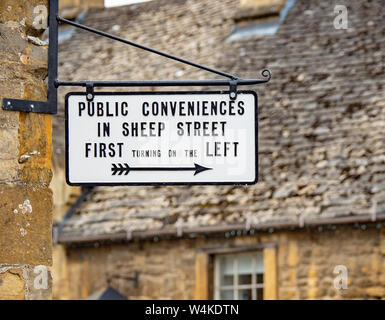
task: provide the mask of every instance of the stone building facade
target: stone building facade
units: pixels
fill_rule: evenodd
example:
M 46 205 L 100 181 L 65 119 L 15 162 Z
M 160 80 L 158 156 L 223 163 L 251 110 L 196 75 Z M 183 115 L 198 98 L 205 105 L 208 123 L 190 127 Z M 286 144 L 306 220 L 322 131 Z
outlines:
M 84 17 L 84 24 L 247 78 L 254 78 L 265 66 L 273 72 L 271 83 L 256 89 L 259 95 L 259 183 L 253 186 L 157 187 L 95 187 L 91 191 L 75 189 L 76 195 L 83 194 L 83 199 L 62 222 L 59 218 L 76 198 L 68 199 L 73 190 L 64 186 L 64 142 L 63 107 L 54 122 L 55 168 L 57 174 L 55 185 L 62 198 L 57 217 L 60 230 L 56 251 L 60 257 L 55 264 L 55 298 L 84 298 L 103 287 L 112 276 L 112 286 L 131 299 L 154 298 L 189 298 L 210 299 L 219 298 L 310 299 L 384 299 L 384 293 L 385 147 L 383 136 L 384 114 L 385 52 L 382 2 L 317 0 L 273 1 L 274 7 L 267 10 L 265 5 L 251 7 L 254 1 L 156 0 L 151 2 L 112 9 L 90 9 Z M 60 77 L 67 80 L 148 79 L 211 79 L 212 75 L 79 31 L 60 47 Z M 347 6 L 349 29 L 335 28 L 336 4 Z M 133 275 L 135 271 L 139 272 L 138 288 L 125 278 Z M 61 92 L 76 91 L 80 88 L 70 88 Z M 249 20 L 244 15 L 248 12 L 253 13 Z
M 0 107 L 0 299 L 46 299 L 51 297 L 51 278 L 49 269 L 52 264 L 52 208 L 53 204 L 52 193 L 49 186 L 52 177 L 51 168 L 52 140 L 52 124 L 50 115 L 5 111 Z M 47 97 L 47 87 L 44 81 L 47 75 L 47 62 L 48 46 L 39 39 L 44 31 L 45 16 L 39 17 L 44 11 L 38 9 L 39 7 L 47 8 L 48 1 L 40 0 L 23 1 L 19 0 L 1 0 L 0 5 L 0 102 L 4 98 L 12 98 L 44 101 Z
M 120 274 L 121 278 L 114 279 L 110 285 L 130 299 L 215 299 L 214 260 L 222 254 L 233 255 L 236 251 L 245 254 L 261 251 L 264 256 L 264 282 L 263 299 L 385 299 L 385 237 L 384 228 L 380 229 L 375 224 L 368 225 L 366 230 L 350 225 L 333 228 L 313 229 L 270 232 L 260 232 L 256 235 L 220 236 L 209 238 L 137 241 L 130 243 L 95 245 L 68 248 L 66 256 L 69 264 L 67 270 L 68 281 L 61 287 L 59 299 L 84 299 L 106 285 L 108 276 Z M 139 272 L 138 288 L 134 288 L 133 283 L 124 279 L 124 276 L 131 277 L 135 271 Z M 341 275 L 343 271 L 340 266 L 348 271 L 345 289 Z

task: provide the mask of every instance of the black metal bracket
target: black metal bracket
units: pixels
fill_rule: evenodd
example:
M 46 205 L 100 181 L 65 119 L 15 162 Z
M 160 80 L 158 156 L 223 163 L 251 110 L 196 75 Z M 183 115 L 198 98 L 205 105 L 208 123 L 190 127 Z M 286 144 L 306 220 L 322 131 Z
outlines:
M 94 86 L 92 82 L 87 82 L 86 85 L 86 97 L 87 101 L 93 101 L 94 97 Z
M 49 20 L 48 18 L 49 31 L 48 74 L 48 101 L 45 102 L 41 101 L 37 101 L 3 98 L 3 109 L 5 110 L 52 114 L 57 114 L 57 90 L 56 83 L 58 71 L 58 23 L 56 18 L 58 11 L 58 0 L 50 0 L 49 9 Z
M 57 114 L 57 89 L 61 86 L 78 86 L 86 88 L 86 96 L 88 101 L 94 100 L 94 87 L 159 87 L 198 86 L 230 86 L 229 96 L 231 100 L 237 99 L 237 87 L 241 85 L 254 85 L 268 82 L 271 78 L 271 72 L 266 69 L 261 72 L 263 79 L 242 79 L 228 73 L 218 70 L 154 49 L 116 36 L 63 18 L 58 15 L 58 0 L 50 0 L 49 21 L 49 47 L 48 80 L 48 101 L 46 102 L 3 98 L 3 109 L 8 110 L 30 112 L 53 114 Z M 57 79 L 58 71 L 58 23 L 64 23 L 83 30 L 147 51 L 218 75 L 228 78 L 227 80 L 216 79 L 212 80 L 189 80 L 129 81 L 60 81 Z
M 235 80 L 230 80 L 230 88 L 229 93 L 231 101 L 232 100 L 236 100 L 237 96 L 237 87 L 238 81 L 234 79 Z

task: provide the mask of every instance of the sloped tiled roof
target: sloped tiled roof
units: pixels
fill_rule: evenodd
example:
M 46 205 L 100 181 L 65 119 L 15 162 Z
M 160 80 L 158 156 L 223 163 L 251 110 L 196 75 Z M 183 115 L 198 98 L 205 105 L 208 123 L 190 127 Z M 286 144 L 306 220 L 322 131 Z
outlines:
M 259 149 L 260 177 L 257 185 L 245 187 L 234 186 L 176 187 L 96 187 L 72 218 L 66 222 L 61 238 L 93 236 L 95 238 L 127 231 L 154 231 L 181 226 L 188 228 L 229 225 L 243 223 L 248 219 L 256 224 L 287 222 L 297 224 L 300 216 L 306 221 L 327 219 L 335 217 L 359 217 L 372 214 L 375 207 L 377 216 L 385 212 L 385 32 L 383 0 L 365 1 L 297 0 L 277 34 L 232 42 L 225 41 L 233 29 L 233 17 L 239 1 L 156 0 L 145 4 L 105 10 L 90 10 L 83 23 L 107 31 L 118 30 L 120 36 L 247 78 L 257 77 L 260 70 L 266 67 L 272 71 L 273 77 L 270 83 L 259 87 Z M 77 32 L 71 41 L 61 45 L 61 79 L 177 79 L 183 72 L 182 79 L 213 78 L 209 74 L 135 50 L 83 32 Z M 335 4 L 347 4 L 349 30 L 336 30 L 333 25 Z M 63 124 L 58 117 L 55 124 L 55 130 L 60 138 L 55 141 L 56 147 L 61 148 Z

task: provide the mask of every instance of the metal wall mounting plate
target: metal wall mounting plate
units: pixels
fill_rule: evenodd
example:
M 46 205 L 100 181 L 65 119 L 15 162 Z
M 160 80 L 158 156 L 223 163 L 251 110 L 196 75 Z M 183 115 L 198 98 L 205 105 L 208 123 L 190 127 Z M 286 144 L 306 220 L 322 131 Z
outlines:
M 49 11 L 49 32 L 48 77 L 48 101 L 38 101 L 4 98 L 3 101 L 3 109 L 10 111 L 17 111 L 38 113 L 53 114 L 57 114 L 57 90 L 56 83 L 58 71 L 58 23 L 57 19 L 58 7 L 58 0 L 50 0 Z

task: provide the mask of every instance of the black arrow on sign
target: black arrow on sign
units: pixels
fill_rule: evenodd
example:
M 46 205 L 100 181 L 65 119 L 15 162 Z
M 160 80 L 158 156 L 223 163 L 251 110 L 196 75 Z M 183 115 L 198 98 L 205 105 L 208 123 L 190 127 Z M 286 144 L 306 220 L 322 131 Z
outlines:
M 161 167 L 131 167 L 126 163 L 122 164 L 118 163 L 120 164 L 112 164 L 111 172 L 112 170 L 112 175 L 123 175 L 121 174 L 127 175 L 131 171 L 195 171 L 194 176 L 200 173 L 208 170 L 212 170 L 212 168 L 208 168 L 197 164 L 195 162 L 194 167 Z

